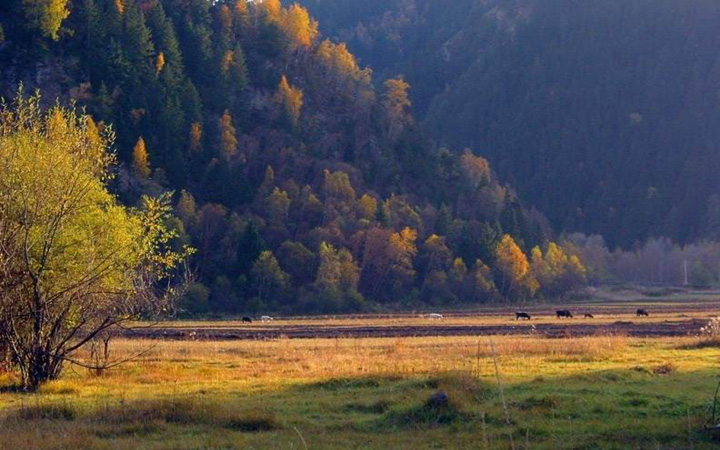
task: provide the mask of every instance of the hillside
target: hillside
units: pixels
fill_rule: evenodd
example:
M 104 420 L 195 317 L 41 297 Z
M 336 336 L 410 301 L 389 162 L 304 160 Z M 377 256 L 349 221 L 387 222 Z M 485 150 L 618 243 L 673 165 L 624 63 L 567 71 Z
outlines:
M 346 41 L 350 49 L 380 74 L 403 74 L 413 88 L 416 112 L 436 140 L 457 148 L 470 147 L 489 159 L 500 175 L 514 185 L 524 199 L 545 212 L 557 230 L 603 234 L 609 244 L 627 247 L 653 236 L 666 236 L 683 243 L 720 236 L 720 191 L 716 175 L 720 160 L 716 142 L 720 141 L 717 48 L 720 38 L 720 4 L 708 1 L 691 2 L 632 0 L 546 2 L 534 0 L 417 0 L 369 1 L 305 0 L 301 1 L 320 20 L 322 33 Z
M 26 92 L 40 90 L 47 104 L 76 102 L 91 114 L 100 127 L 112 126 L 119 163 L 111 187 L 126 204 L 135 205 L 141 195 L 174 191 L 177 220 L 172 223 L 180 241 L 198 249 L 189 266 L 195 277 L 182 306 L 187 313 L 270 311 L 328 312 L 370 309 L 380 304 L 449 304 L 491 301 L 501 297 L 518 298 L 563 292 L 582 282 L 585 268 L 555 245 L 548 248 L 546 221 L 538 211 L 525 209 L 511 187 L 497 178 L 484 158 L 436 146 L 423 135 L 411 112 L 412 90 L 400 77 L 373 81 L 371 69 L 360 66 L 345 46 L 318 38 L 317 24 L 300 5 L 284 8 L 278 1 L 209 3 L 203 0 L 76 0 L 54 10 L 18 0 L 0 5 L 0 86 L 5 97 L 12 98 L 21 84 Z M 545 249 L 554 266 L 540 275 Z M 531 274 L 528 256 L 535 245 L 533 269 Z

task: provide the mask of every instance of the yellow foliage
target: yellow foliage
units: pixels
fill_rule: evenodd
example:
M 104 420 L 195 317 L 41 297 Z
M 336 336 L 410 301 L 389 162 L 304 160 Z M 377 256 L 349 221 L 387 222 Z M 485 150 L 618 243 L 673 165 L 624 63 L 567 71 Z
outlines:
M 156 57 L 155 67 L 156 71 L 157 72 L 155 73 L 159 75 L 162 71 L 165 65 L 165 57 L 163 52 L 159 52 Z
M 308 47 L 312 44 L 318 33 L 318 23 L 310 17 L 306 9 L 296 3 L 295 2 L 287 11 L 282 14 L 281 23 L 281 27 L 295 45 L 303 47 Z
M 363 218 L 369 220 L 373 220 L 377 213 L 378 203 L 376 199 L 365 193 L 358 201 L 358 206 L 359 215 Z
M 191 124 L 190 137 L 190 150 L 193 152 L 199 152 L 201 148 L 202 132 L 202 124 L 199 122 L 194 122 Z
M 300 89 L 292 87 L 288 82 L 287 77 L 283 75 L 281 79 L 275 96 L 275 100 L 284 110 L 293 126 L 296 126 L 299 120 L 303 103 L 303 93 Z
M 226 109 L 219 121 L 221 148 L 222 154 L 226 160 L 229 160 L 232 156 L 236 154 L 237 150 L 238 141 L 236 136 L 236 132 L 229 110 Z
M 44 36 L 56 40 L 60 37 L 58 34 L 63 20 L 69 16 L 70 12 L 67 6 L 69 0 L 22 0 L 23 7 L 27 18 L 32 25 L 40 30 Z
M 517 293 L 518 289 L 525 292 L 528 296 L 533 296 L 539 287 L 537 282 L 530 271 L 530 266 L 526 256 L 510 235 L 506 234 L 497 245 L 496 250 L 497 267 L 501 272 L 503 276 L 503 284 L 502 288 L 503 294 L 509 297 Z
M 146 179 L 151 175 L 151 171 L 144 139 L 140 136 L 133 149 L 132 162 L 132 166 L 135 173 L 140 179 Z

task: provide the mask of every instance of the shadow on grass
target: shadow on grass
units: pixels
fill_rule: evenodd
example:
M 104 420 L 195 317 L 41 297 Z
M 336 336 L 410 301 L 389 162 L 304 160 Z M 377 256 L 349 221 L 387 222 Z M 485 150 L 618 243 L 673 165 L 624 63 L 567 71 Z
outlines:
M 66 427 L 100 441 L 158 439 L 183 433 L 202 435 L 214 432 L 262 433 L 277 432 L 293 435 L 295 426 L 319 436 L 344 436 L 349 447 L 372 435 L 377 444 L 386 440 L 412 438 L 419 433 L 438 432 L 449 438 L 457 429 L 476 436 L 481 433 L 498 442 L 511 434 L 544 448 L 620 448 L 628 442 L 639 448 L 685 448 L 690 442 L 697 448 L 712 448 L 711 436 L 701 431 L 717 379 L 715 371 L 683 372 L 662 365 L 621 370 L 605 370 L 564 377 L 546 377 L 505 385 L 505 392 L 510 420 L 508 424 L 495 380 L 490 378 L 479 380 L 463 373 L 440 374 L 436 376 L 340 378 L 292 386 L 273 392 L 272 396 L 253 393 L 243 397 L 226 398 L 198 396 L 121 402 L 111 406 L 74 404 L 66 398 L 62 401 L 39 398 L 37 404 L 11 410 L 0 423 L 9 433 L 46 427 Z M 447 402 L 439 405 L 428 400 L 440 390 L 447 395 Z M 0 449 L 5 444 L 0 434 Z

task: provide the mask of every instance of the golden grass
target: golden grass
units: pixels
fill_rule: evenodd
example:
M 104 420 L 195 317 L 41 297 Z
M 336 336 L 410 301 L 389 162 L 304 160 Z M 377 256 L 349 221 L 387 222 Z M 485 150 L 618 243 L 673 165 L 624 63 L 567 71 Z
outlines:
M 543 426 L 571 436 L 583 429 L 604 428 L 599 411 L 611 418 L 613 405 L 637 388 L 651 397 L 655 391 L 667 389 L 664 401 L 692 406 L 692 425 L 697 426 L 698 402 L 713 377 L 704 375 L 720 367 L 720 348 L 700 346 L 698 337 L 645 339 L 608 335 L 553 340 L 536 336 L 367 338 L 363 339 L 282 339 L 267 341 L 175 341 L 119 340 L 113 343 L 113 358 L 122 359 L 141 353 L 138 358 L 98 377 L 81 368 L 68 368 L 62 378 L 43 386 L 38 394 L 0 393 L 0 449 L 28 448 L 303 448 L 301 434 L 317 448 L 346 448 L 364 443 L 373 448 L 405 448 L 420 434 L 429 448 L 450 442 L 473 449 L 483 426 L 478 417 L 488 411 L 488 434 L 504 446 L 506 430 L 497 398 L 491 339 L 508 394 L 511 411 L 544 447 L 556 448 Z M 467 429 L 456 424 L 445 429 L 417 422 L 426 394 L 442 388 L 453 398 Z M 577 395 L 599 402 L 604 389 L 616 389 L 618 397 L 590 408 L 563 394 L 563 386 L 572 386 Z M 573 429 L 551 415 L 563 408 L 591 415 L 586 424 Z M 630 417 L 627 421 L 643 433 L 647 419 Z M 645 400 L 627 396 L 627 409 L 645 405 Z M 0 386 L 13 383 L 12 376 L 0 374 Z M 440 380 L 426 385 L 412 380 Z M 386 417 L 373 423 L 366 417 Z M 406 421 L 418 429 L 404 429 Z M 387 431 L 400 427 L 396 434 Z

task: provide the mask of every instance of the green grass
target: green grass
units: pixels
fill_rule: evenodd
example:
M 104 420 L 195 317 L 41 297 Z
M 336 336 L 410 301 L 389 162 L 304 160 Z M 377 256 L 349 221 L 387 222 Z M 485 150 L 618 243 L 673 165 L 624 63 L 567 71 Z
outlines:
M 164 343 L 160 350 L 98 378 L 75 370 L 31 395 L 6 390 L 0 394 L 0 449 L 32 448 L 41 449 L 304 449 L 394 448 L 421 449 L 454 448 L 510 448 L 511 438 L 516 448 L 551 449 L 646 449 L 717 448 L 710 434 L 702 431 L 720 373 L 720 348 L 693 344 L 697 340 L 612 338 L 608 346 L 605 337 L 551 340 L 531 337 L 494 337 L 507 409 L 507 417 L 496 378 L 492 357 L 483 352 L 485 340 L 458 338 L 366 339 L 220 343 Z M 444 407 L 428 406 L 427 399 L 439 390 L 447 393 L 450 402 Z M 128 352 L 136 350 L 138 343 L 128 342 L 119 346 Z M 403 359 L 407 364 L 389 365 Z

